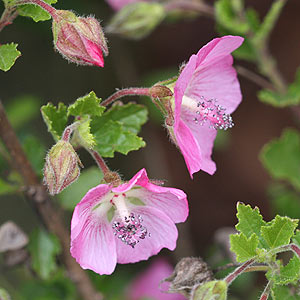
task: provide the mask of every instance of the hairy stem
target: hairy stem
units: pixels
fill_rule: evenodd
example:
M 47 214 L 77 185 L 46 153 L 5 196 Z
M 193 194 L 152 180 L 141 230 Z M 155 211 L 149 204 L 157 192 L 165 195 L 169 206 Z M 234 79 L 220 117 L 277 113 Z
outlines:
M 5 26 L 12 24 L 13 20 L 18 16 L 18 12 L 14 9 L 16 8 L 8 7 L 6 8 L 5 8 L 0 19 L 0 32 L 2 31 Z
M 62 248 L 62 261 L 66 268 L 69 276 L 76 286 L 81 298 L 85 300 L 99 300 L 103 299 L 103 296 L 95 290 L 88 276 L 85 272 L 70 255 L 70 234 L 65 225 L 63 216 L 61 215 L 61 211 L 53 204 L 44 186 L 40 184 L 39 180 L 26 156 L 16 135 L 12 127 L 7 118 L 3 105 L 0 100 L 0 136 L 3 142 L 11 156 L 15 168 L 21 175 L 25 184 L 24 194 L 29 203 L 34 209 L 50 232 L 54 233 L 59 238 Z
M 263 292 L 260 297 L 260 300 L 267 300 L 270 294 L 272 286 L 272 283 L 273 282 L 269 281 Z
M 125 89 L 119 90 L 106 99 L 100 104 L 103 106 L 107 106 L 117 100 L 123 97 L 128 96 L 151 96 L 149 88 L 127 88 Z
M 224 279 L 228 285 L 233 281 L 240 275 L 244 272 L 253 264 L 255 260 L 254 259 L 250 259 L 252 260 L 249 260 L 237 268 L 236 267 L 235 271 L 226 276 Z

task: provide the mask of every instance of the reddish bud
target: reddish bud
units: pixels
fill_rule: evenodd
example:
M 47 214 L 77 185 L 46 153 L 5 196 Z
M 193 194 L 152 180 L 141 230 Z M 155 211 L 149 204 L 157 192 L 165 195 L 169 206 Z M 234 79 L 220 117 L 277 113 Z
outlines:
M 56 16 L 53 20 L 53 26 L 52 26 L 54 41 L 54 45 L 58 52 L 62 54 L 67 59 L 78 64 L 85 65 L 94 65 L 102 67 L 104 66 L 103 53 L 106 57 L 108 54 L 107 44 L 101 27 L 98 21 L 92 17 L 77 17 L 73 12 L 62 10 L 56 10 Z
M 82 168 L 82 164 L 78 156 L 70 143 L 66 141 L 61 140 L 51 148 L 46 158 L 46 162 L 44 168 L 44 182 L 47 186 L 51 195 L 58 194 L 65 188 L 71 184 L 79 177 L 80 173 L 80 169 L 78 163 Z

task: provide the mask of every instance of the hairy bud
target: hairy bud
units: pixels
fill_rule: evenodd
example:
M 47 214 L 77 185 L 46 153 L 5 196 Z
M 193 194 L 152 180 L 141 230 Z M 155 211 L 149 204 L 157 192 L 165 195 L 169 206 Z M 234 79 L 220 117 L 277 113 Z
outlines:
M 137 3 L 132 3 L 125 6 L 114 16 L 109 24 L 106 29 L 106 32 L 112 33 L 119 34 L 128 38 L 133 39 L 140 39 L 144 37 L 153 31 L 165 17 L 165 13 L 164 9 L 162 5 L 158 3 L 136 2 Z
M 78 156 L 70 143 L 66 141 L 61 140 L 51 148 L 49 152 L 46 157 L 46 162 L 44 168 L 44 182 L 47 186 L 51 195 L 58 194 L 65 188 L 71 184 L 79 177 L 80 173 L 80 169 L 78 164 L 83 167 L 81 162 Z
M 169 292 L 174 293 L 182 293 L 185 297 L 189 298 L 194 287 L 206 282 L 213 280 L 213 274 L 211 270 L 207 264 L 200 258 L 194 257 L 187 257 L 182 259 L 178 262 L 172 275 L 164 280 L 171 283 L 169 288 Z
M 104 66 L 103 54 L 108 56 L 108 50 L 103 31 L 98 21 L 92 17 L 77 17 L 73 12 L 62 10 L 56 10 L 56 18 L 53 19 L 53 26 L 52 26 L 54 41 L 54 45 L 58 52 L 62 54 L 66 59 L 72 62 L 83 65 L 94 65 L 102 67 Z

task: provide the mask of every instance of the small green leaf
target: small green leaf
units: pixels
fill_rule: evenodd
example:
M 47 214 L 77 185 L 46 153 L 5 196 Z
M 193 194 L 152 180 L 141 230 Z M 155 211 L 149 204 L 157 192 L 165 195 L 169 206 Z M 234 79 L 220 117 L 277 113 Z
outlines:
M 234 252 L 236 254 L 236 258 L 237 262 L 244 262 L 256 256 L 257 255 L 256 250 L 258 246 L 258 238 L 256 234 L 254 233 L 248 238 L 242 233 L 240 234 L 234 234 L 230 235 L 230 243 L 231 247 L 230 250 Z
M 266 226 L 262 226 L 261 229 L 262 236 L 266 242 L 268 247 L 271 248 L 275 248 L 280 246 L 289 244 L 291 238 L 294 234 L 295 229 L 296 229 L 298 224 L 298 220 L 291 219 L 287 217 L 282 217 L 277 215 L 272 221 L 266 224 Z
M 239 221 L 240 222 L 236 225 L 236 229 L 240 232 L 244 234 L 247 238 L 251 237 L 254 232 L 258 238 L 259 244 L 257 244 L 261 247 L 265 247 L 266 245 L 265 241 L 264 240 L 261 236 L 261 227 L 265 225 L 266 223 L 263 219 L 262 215 L 261 215 L 259 210 L 256 206 L 253 210 L 250 205 L 246 205 L 240 202 L 238 202 L 237 207 L 237 217 Z
M 32 267 L 39 276 L 43 279 L 49 279 L 53 273 L 57 268 L 56 261 L 56 257 L 60 252 L 60 245 L 58 239 L 52 234 L 50 234 L 40 229 L 36 229 L 30 237 L 30 241 L 28 247 L 30 253 L 32 258 Z
M 36 22 L 49 20 L 51 17 L 49 13 L 44 10 L 40 7 L 36 5 L 32 4 L 26 4 L 18 6 L 18 11 L 21 16 L 30 17 Z M 49 4 L 52 4 L 57 3 L 57 0 L 42 0 L 45 2 Z
M 213 281 L 207 282 L 200 285 L 194 290 L 191 300 L 226 300 L 227 298 L 227 291 L 228 287 L 226 282 L 223 280 L 215 280 Z
M 0 300 L 10 300 L 11 298 L 7 291 L 2 288 L 0 288 Z
M 86 148 L 91 149 L 95 146 L 96 142 L 94 137 L 92 133 L 91 135 L 91 129 L 90 125 L 91 119 L 85 119 L 87 120 L 83 120 L 81 124 L 80 124 L 75 132 L 75 134 L 74 139 L 80 143 L 80 145 L 84 146 Z
M 83 171 L 82 171 L 80 176 L 78 180 L 61 192 L 58 196 L 63 207 L 66 209 L 73 211 L 77 203 L 81 200 L 88 190 L 100 184 L 102 180 L 103 176 L 98 167 L 92 167 L 88 169 Z
M 17 48 L 18 44 L 12 43 L 10 44 L 8 44 L 0 45 L 0 68 L 1 70 L 6 72 L 7 71 L 12 67 L 18 57 L 21 56 L 21 52 L 17 50 Z
M 300 230 L 296 230 L 295 235 L 293 237 L 293 243 L 294 243 L 300 247 Z
M 48 128 L 48 131 L 52 134 L 54 139 L 57 141 L 59 140 L 67 124 L 68 117 L 67 116 L 67 108 L 63 103 L 59 103 L 57 109 L 53 104 L 49 103 L 46 105 L 42 106 L 41 111 L 44 120 Z
M 296 188 L 300 191 L 300 137 L 299 133 L 295 130 L 291 129 L 286 129 L 280 138 L 273 140 L 264 146 L 260 154 L 261 160 L 264 166 L 275 179 L 284 179 L 288 181 Z
M 0 195 L 5 195 L 13 193 L 17 191 L 18 190 L 18 186 L 16 185 L 14 185 L 0 178 Z
M 275 284 L 281 285 L 294 284 L 299 280 L 300 276 L 300 259 L 296 256 L 294 255 L 290 260 L 288 264 L 280 267 L 280 272 L 279 274 L 275 274 L 272 276 L 270 276 L 269 280 L 273 280 Z
M 272 299 L 275 300 L 300 300 L 300 295 L 296 295 L 289 286 L 285 286 L 275 285 L 272 290 Z M 293 289 L 295 289 L 294 287 Z
M 96 141 L 96 145 L 94 149 L 99 152 L 100 155 L 104 157 L 114 157 L 114 152 L 116 151 L 126 155 L 131 151 L 140 149 L 140 148 L 145 146 L 145 142 L 139 137 L 133 133 L 125 130 L 120 122 L 117 122 L 110 120 L 104 124 L 98 131 L 93 133 Z
M 105 107 L 101 106 L 100 105 L 101 99 L 97 97 L 95 93 L 92 91 L 87 95 L 77 99 L 73 104 L 68 107 L 68 115 L 77 116 L 83 116 L 87 115 L 92 116 L 101 116 L 105 109 Z

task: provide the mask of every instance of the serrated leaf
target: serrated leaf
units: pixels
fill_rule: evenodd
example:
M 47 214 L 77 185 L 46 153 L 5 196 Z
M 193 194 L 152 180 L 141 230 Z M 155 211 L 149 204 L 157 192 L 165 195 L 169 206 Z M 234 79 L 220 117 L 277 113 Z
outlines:
M 125 130 L 120 122 L 116 122 L 112 120 L 108 120 L 102 127 L 101 126 L 97 132 L 93 132 L 96 142 L 94 149 L 99 152 L 100 155 L 104 157 L 114 157 L 114 152 L 116 151 L 126 155 L 129 151 L 137 150 L 145 146 L 145 142 L 139 137 L 135 134 L 129 131 Z
M 30 17 L 36 22 L 49 20 L 51 17 L 49 13 L 44 10 L 40 7 L 36 5 L 32 4 L 24 4 L 26 5 L 22 5 L 18 6 L 18 12 L 21 16 Z M 49 4 L 53 4 L 57 3 L 57 0 L 42 0 L 45 2 Z
M 11 298 L 7 291 L 2 288 L 0 288 L 0 299 L 3 300 L 10 300 Z
M 296 256 L 294 255 L 290 260 L 288 264 L 280 267 L 280 274 L 274 274 L 273 276 L 269 276 L 269 280 L 273 280 L 275 284 L 281 285 L 285 285 L 294 283 L 294 284 L 299 280 L 300 276 L 300 259 Z
M 295 130 L 291 129 L 286 129 L 282 135 L 279 139 L 275 139 L 270 142 L 264 146 L 260 154 L 261 160 L 264 166 L 269 172 L 272 177 L 276 179 L 284 179 L 288 181 L 296 188 L 300 191 L 300 137 L 299 133 Z
M 18 44 L 12 43 L 10 44 L 8 44 L 0 45 L 0 68 L 1 70 L 6 72 L 7 71 L 13 66 L 16 60 L 20 55 L 21 57 L 21 52 L 17 50 L 17 48 Z
M 41 112 L 44 120 L 48 128 L 48 131 L 52 134 L 54 139 L 57 141 L 59 140 L 67 124 L 68 117 L 67 116 L 67 108 L 63 103 L 59 103 L 57 109 L 53 104 L 49 103 L 48 104 L 41 107 Z
M 73 211 L 77 203 L 81 200 L 88 190 L 100 184 L 102 180 L 103 175 L 99 169 L 100 168 L 94 167 L 89 168 L 89 169 L 82 171 L 80 176 L 78 180 L 61 192 L 58 196 L 63 207 L 66 209 Z
M 103 125 L 105 123 L 110 120 L 117 121 L 121 123 L 123 127 L 123 129 L 131 132 L 136 134 L 140 131 L 141 127 L 147 120 L 147 116 L 148 112 L 145 106 L 131 103 L 124 105 L 115 105 L 104 114 L 101 119 L 95 120 L 92 124 L 93 131 L 98 131 Z
M 275 300 L 300 300 L 300 295 L 297 295 L 293 293 L 290 287 L 286 286 L 275 285 L 272 289 L 272 299 Z
M 79 125 L 75 132 L 74 137 L 75 141 L 77 141 L 83 146 L 86 148 L 91 149 L 95 146 L 96 143 L 95 138 L 93 134 L 91 134 L 91 129 L 90 125 L 91 119 L 86 119 Z
M 31 255 L 32 259 L 32 267 L 35 272 L 43 279 L 49 279 L 53 273 L 57 268 L 56 261 L 56 257 L 60 252 L 61 248 L 57 237 L 52 234 L 50 234 L 41 229 L 37 229 L 31 234 L 28 249 Z
M 291 238 L 294 234 L 295 229 L 296 229 L 298 224 L 298 220 L 287 218 L 289 217 L 282 217 L 277 215 L 271 222 L 266 224 L 266 226 L 262 226 L 261 229 L 261 234 L 269 248 L 275 248 L 280 246 L 289 244 Z
M 73 104 L 68 107 L 68 115 L 77 116 L 83 116 L 87 115 L 92 116 L 101 116 L 105 109 L 105 107 L 101 106 L 100 105 L 101 99 L 97 97 L 95 93 L 92 91 L 87 95 L 77 99 Z
M 237 262 L 244 262 L 256 256 L 257 255 L 256 250 L 258 246 L 258 238 L 256 234 L 254 233 L 248 238 L 242 233 L 240 234 L 234 234 L 230 235 L 230 243 L 231 247 L 230 250 L 234 252 L 236 254 L 236 258 Z
M 237 207 L 237 217 L 239 221 L 239 223 L 235 226 L 238 231 L 244 234 L 247 238 L 251 237 L 254 232 L 258 238 L 258 243 L 259 247 L 265 247 L 266 245 L 265 241 L 264 240 L 261 235 L 261 227 L 265 225 L 266 223 L 263 219 L 262 215 L 261 215 L 259 210 L 256 206 L 253 210 L 250 205 L 246 205 L 240 202 L 238 202 Z
M 258 92 L 258 96 L 261 101 L 276 107 L 284 107 L 294 105 L 298 105 L 300 102 L 300 69 L 298 69 L 295 78 L 294 82 L 288 86 L 287 92 L 285 94 L 281 94 L 277 92 L 265 89 Z

